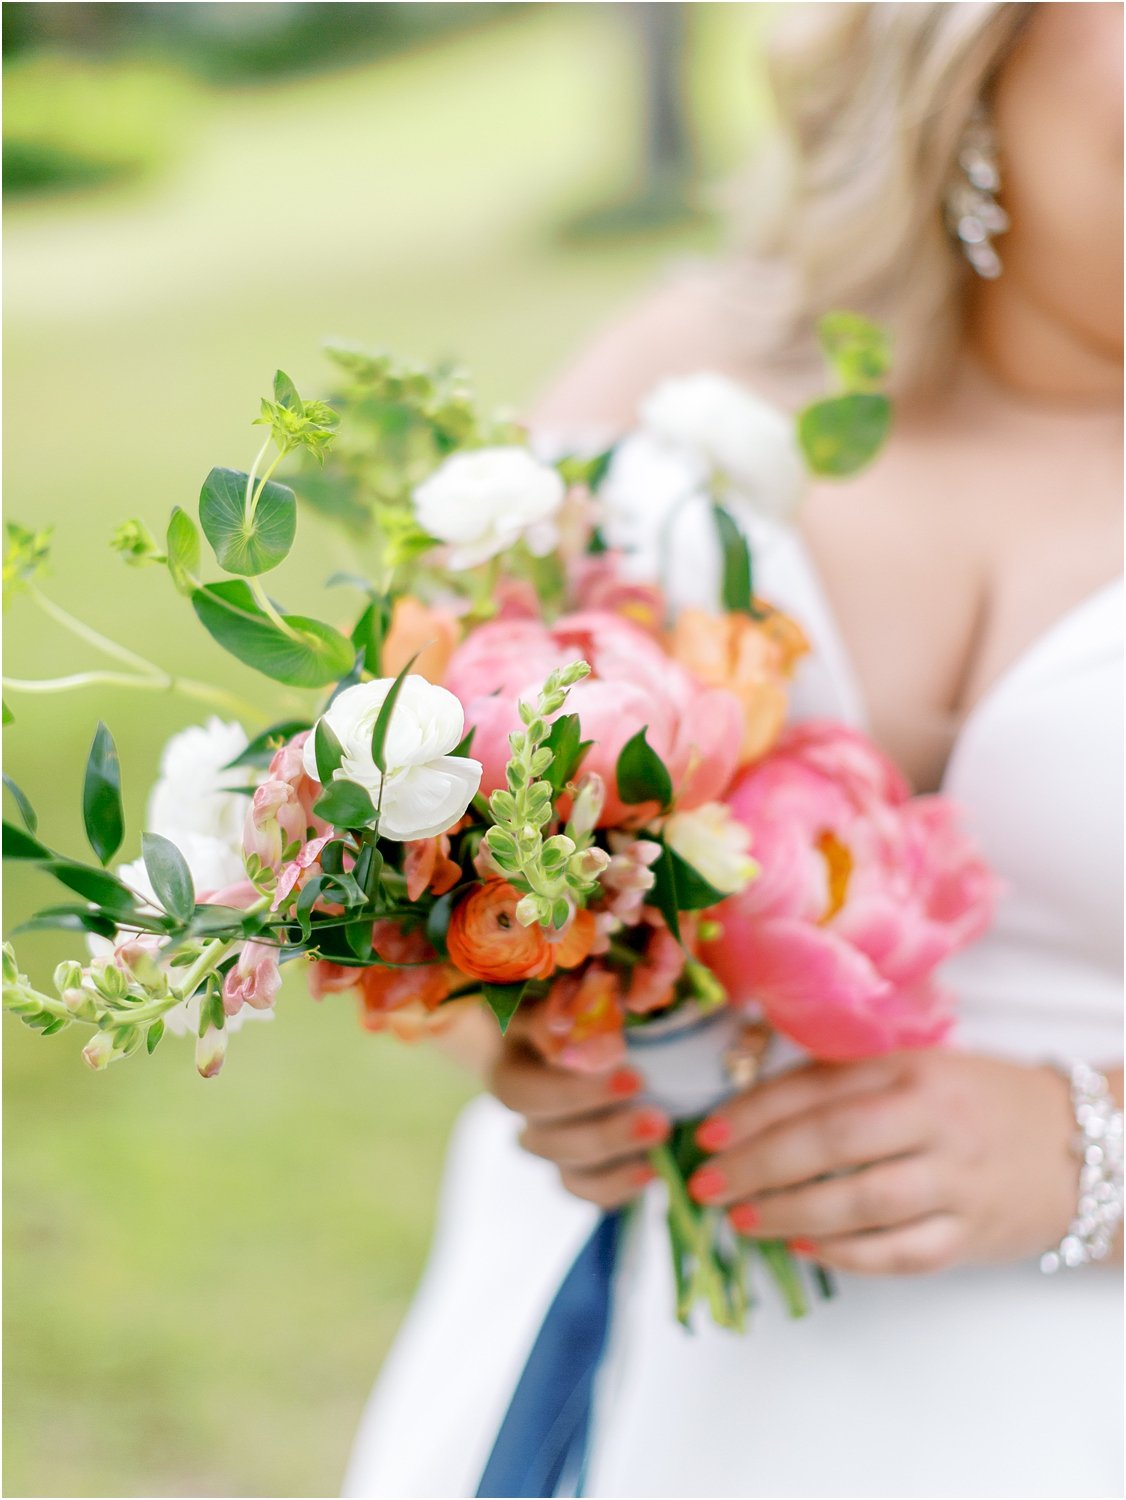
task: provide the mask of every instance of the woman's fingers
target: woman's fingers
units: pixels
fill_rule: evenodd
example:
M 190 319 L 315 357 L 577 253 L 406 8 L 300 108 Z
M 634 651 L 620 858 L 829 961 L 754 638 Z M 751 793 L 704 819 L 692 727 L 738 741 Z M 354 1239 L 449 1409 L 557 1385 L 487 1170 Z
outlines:
M 562 1167 L 595 1170 L 642 1153 L 667 1139 L 671 1128 L 668 1118 L 655 1108 L 620 1107 L 602 1113 L 555 1121 L 543 1120 L 528 1122 L 521 1136 L 521 1144 L 530 1152 L 550 1160 Z
M 764 1132 L 790 1118 L 853 1096 L 886 1090 L 894 1086 L 904 1070 L 895 1054 L 852 1064 L 812 1064 L 764 1081 L 734 1098 L 715 1111 L 697 1131 L 697 1141 L 708 1151 L 720 1151 Z
M 959 1219 L 952 1212 L 927 1215 L 911 1223 L 875 1232 L 829 1237 L 803 1244 L 799 1253 L 810 1256 L 825 1267 L 855 1274 L 890 1275 L 914 1275 L 931 1273 L 947 1269 L 958 1259 L 963 1245 Z
M 618 1208 L 635 1198 L 654 1178 L 654 1172 L 642 1158 L 591 1171 L 583 1171 L 573 1168 L 564 1168 L 561 1172 L 562 1185 L 570 1192 L 607 1210 Z
M 734 1205 L 729 1214 L 730 1223 L 739 1232 L 757 1238 L 812 1239 L 825 1236 L 839 1236 L 903 1225 L 946 1207 L 934 1159 L 930 1154 L 919 1154 L 888 1161 L 821 1182 L 816 1182 L 772 1193 Z
M 566 1118 L 609 1108 L 635 1098 L 644 1086 L 641 1077 L 626 1067 L 597 1073 L 587 1073 L 554 1067 L 531 1049 L 508 1041 L 493 1067 L 489 1080 L 490 1091 L 507 1107 L 531 1120 Z
M 788 1119 L 727 1150 L 718 1152 L 690 1178 L 689 1190 L 698 1203 L 723 1206 L 770 1191 L 796 1186 L 827 1174 L 914 1152 L 926 1144 L 930 1129 L 925 1113 L 909 1093 L 893 1091 L 880 1093 L 868 1093 Z

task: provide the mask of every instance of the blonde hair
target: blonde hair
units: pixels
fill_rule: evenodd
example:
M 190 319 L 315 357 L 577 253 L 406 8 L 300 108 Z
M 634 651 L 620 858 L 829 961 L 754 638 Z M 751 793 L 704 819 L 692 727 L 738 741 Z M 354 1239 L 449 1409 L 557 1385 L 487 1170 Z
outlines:
M 923 384 L 947 366 L 959 339 L 968 269 L 943 228 L 942 201 L 967 121 L 1035 8 L 1031 3 L 946 3 L 788 4 L 769 46 L 768 64 L 779 127 L 773 149 L 760 157 L 751 184 L 753 221 L 746 241 L 755 269 L 747 284 L 758 289 L 753 308 L 762 350 L 781 359 L 807 357 L 817 316 L 832 308 L 848 308 L 876 317 L 891 328 L 896 344 L 896 384 L 902 389 Z

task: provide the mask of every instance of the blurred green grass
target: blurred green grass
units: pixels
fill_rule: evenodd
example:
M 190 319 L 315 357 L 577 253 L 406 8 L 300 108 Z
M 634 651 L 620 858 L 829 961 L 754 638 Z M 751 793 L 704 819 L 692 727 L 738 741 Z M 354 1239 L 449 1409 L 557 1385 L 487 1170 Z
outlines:
M 191 505 L 211 464 L 246 465 L 256 441 L 249 424 L 276 364 L 312 392 L 328 377 L 317 346 L 333 334 L 425 359 L 454 354 L 473 368 L 487 397 L 522 405 L 583 336 L 678 253 L 707 251 L 716 235 L 706 224 L 661 237 L 566 249 L 554 231 L 571 214 L 622 189 L 630 169 L 639 115 L 628 33 L 612 6 L 523 7 L 490 26 L 372 66 L 193 101 L 191 142 L 161 180 L 21 204 L 6 213 L 5 490 L 10 518 L 59 527 L 47 593 L 94 625 L 171 667 L 236 688 L 275 718 L 287 705 L 211 645 L 163 576 L 126 572 L 105 545 L 116 521 L 138 514 L 160 535 L 171 504 Z M 445 1137 L 472 1084 L 437 1054 L 361 1033 L 345 998 L 316 1007 L 289 979 L 272 1023 L 236 1037 L 222 1078 L 204 1085 L 173 1038 L 154 1056 L 94 1077 L 82 1068 L 74 1032 L 44 1042 L 5 1016 L 6 1229 L 5 1493 L 27 1495 L 320 1495 L 336 1491 L 358 1413 L 423 1265 Z M 181 700 L 118 691 L 33 699 L 15 694 L 4 764 L 35 801 L 47 839 L 78 853 L 80 772 L 97 717 L 108 720 L 122 746 L 131 856 L 162 741 L 201 713 Z M 761 122 L 753 48 L 762 6 L 693 6 L 696 130 L 704 169 L 714 175 L 736 162 Z M 104 664 L 19 600 L 7 616 L 6 673 L 35 677 Z M 342 540 L 305 515 L 297 551 L 271 588 L 290 605 L 313 602 L 326 573 L 348 561 Z M 68 944 L 40 934 L 19 943 L 20 961 L 43 983 Z M 12 876 L 5 893 L 8 929 L 50 892 L 46 880 Z

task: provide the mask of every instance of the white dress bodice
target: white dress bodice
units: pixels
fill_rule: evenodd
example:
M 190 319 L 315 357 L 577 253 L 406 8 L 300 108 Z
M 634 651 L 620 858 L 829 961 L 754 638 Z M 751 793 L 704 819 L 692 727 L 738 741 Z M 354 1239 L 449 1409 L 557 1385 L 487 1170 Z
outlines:
M 619 1274 L 610 1346 L 600 1379 L 588 1496 L 1121 1496 L 1121 1277 L 1102 1266 L 1044 1279 L 1034 1263 L 959 1269 L 924 1278 L 839 1278 L 839 1295 L 794 1324 L 767 1290 L 743 1338 L 706 1325 L 689 1335 L 676 1324 L 662 1203 L 650 1190 Z M 1119 580 L 1068 613 L 1018 660 L 973 712 L 956 746 L 944 784 L 1005 886 L 992 930 L 942 971 L 960 1006 L 956 1044 L 1016 1059 L 1076 1056 L 1105 1065 L 1121 1055 L 1122 959 L 1122 586 Z M 519 1151 L 516 1120 L 488 1097 L 472 1103 L 459 1124 L 448 1166 L 437 1242 L 422 1287 L 373 1396 L 353 1456 L 345 1493 L 356 1496 L 472 1495 L 525 1357 L 560 1278 L 592 1226 L 595 1211 L 563 1192 L 552 1167 Z M 814 646 L 795 683 L 795 714 L 838 717 L 863 728 L 864 703 L 808 554 L 796 533 L 773 528 L 755 537 L 758 590 L 799 617 Z M 672 591 L 680 602 L 711 602 L 717 567 L 709 529 L 688 510 L 678 523 Z

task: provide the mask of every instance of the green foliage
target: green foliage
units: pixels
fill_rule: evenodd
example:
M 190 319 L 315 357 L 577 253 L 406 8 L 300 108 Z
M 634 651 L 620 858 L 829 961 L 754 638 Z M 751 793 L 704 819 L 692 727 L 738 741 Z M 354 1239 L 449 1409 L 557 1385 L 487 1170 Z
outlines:
M 889 374 L 891 367 L 891 341 L 887 330 L 856 313 L 847 311 L 835 311 L 827 314 L 819 321 L 817 331 L 823 354 L 831 371 L 844 392 L 863 392 L 876 390 Z
M 192 595 L 193 606 L 200 621 L 218 643 L 245 664 L 278 681 L 299 687 L 324 687 L 336 681 L 351 668 L 354 654 L 351 642 L 328 625 L 303 616 L 291 615 L 280 617 L 289 633 L 279 629 L 259 606 L 249 586 L 239 579 L 197 588 Z
M 195 892 L 191 874 L 183 855 L 175 844 L 161 835 L 146 831 L 142 836 L 142 853 L 147 873 L 158 902 L 169 915 L 185 923 L 191 920 L 195 909 Z
M 573 781 L 584 756 L 594 741 L 582 741 L 580 723 L 578 714 L 561 714 L 552 723 L 544 744 L 551 751 L 552 759 L 543 776 L 557 794 L 562 792 L 567 783 Z
M 110 539 L 110 547 L 119 554 L 127 565 L 137 567 L 166 563 L 166 555 L 162 553 L 155 539 L 145 524 L 137 518 L 120 523 Z
M 2 856 L 4 860 L 23 860 L 38 861 L 52 858 L 52 851 L 30 833 L 4 819 L 3 824 L 3 833 Z
M 343 759 L 343 749 L 337 737 L 325 718 L 322 717 L 317 723 L 314 733 L 314 745 L 318 779 L 323 786 L 329 786 Z
M 175 587 L 180 593 L 191 596 L 200 583 L 201 546 L 199 532 L 194 521 L 181 507 L 177 506 L 172 509 L 166 536 L 166 553 L 167 565 Z
M 7 540 L 2 568 L 3 604 L 5 608 L 15 594 L 30 584 L 45 568 L 49 555 L 53 528 L 45 527 L 33 531 L 9 520 L 5 525 Z
M 297 719 L 275 723 L 252 738 L 246 746 L 224 769 L 231 769 L 241 766 L 266 767 L 281 746 L 298 734 L 310 728 L 309 720 Z
M 633 805 L 655 801 L 662 809 L 671 803 L 673 795 L 672 779 L 663 761 L 647 742 L 647 725 L 633 735 L 620 752 L 616 765 L 616 776 L 618 795 L 623 802 Z
M 891 405 L 888 397 L 874 393 L 853 393 L 813 403 L 800 413 L 798 428 L 799 442 L 811 473 L 828 478 L 847 478 L 857 473 L 873 460 L 886 438 L 890 427 Z
M 201 489 L 199 511 L 203 531 L 225 571 L 243 576 L 256 576 L 276 568 L 290 552 L 296 535 L 296 501 L 292 489 L 272 481 L 263 482 L 252 488 L 251 477 L 239 471 L 216 467 L 210 471 Z
M 724 609 L 732 612 L 754 615 L 752 568 L 750 551 L 747 539 L 729 511 L 716 501 L 712 508 L 720 543 L 722 559 L 721 599 Z
M 315 805 L 314 810 L 320 817 L 340 828 L 366 828 L 375 822 L 376 809 L 367 790 L 351 780 L 339 778 L 327 785 L 323 793 Z
M 499 984 L 483 983 L 481 987 L 482 994 L 497 1020 L 502 1036 L 506 1033 L 512 1018 L 519 1007 L 527 988 L 527 984 Z
M 386 739 L 392 716 L 405 680 L 420 653 L 415 653 L 398 674 L 389 689 L 381 705 L 372 729 L 371 746 L 371 753 L 374 764 L 381 774 L 386 774 L 385 749 Z
M 83 819 L 88 840 L 95 854 L 103 865 L 108 864 L 120 847 L 124 836 L 124 817 L 121 793 L 120 767 L 117 749 L 111 733 L 103 722 L 99 721 L 86 764 L 83 791 Z
M 4 773 L 2 778 L 4 786 L 12 797 L 28 832 L 33 835 L 37 832 L 38 822 L 37 816 L 29 799 L 13 779 Z
M 302 448 L 321 464 L 334 437 L 340 416 L 329 404 L 317 400 L 303 401 L 291 379 L 279 369 L 274 377 L 274 398 L 272 402 L 263 398 L 259 415 L 254 425 L 268 425 L 275 444 L 282 453 Z

